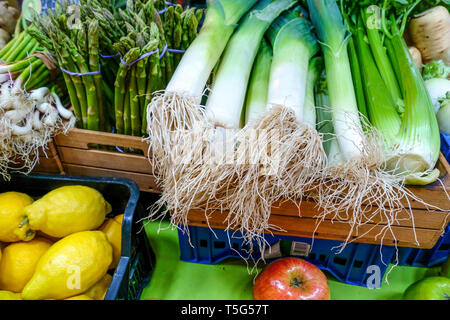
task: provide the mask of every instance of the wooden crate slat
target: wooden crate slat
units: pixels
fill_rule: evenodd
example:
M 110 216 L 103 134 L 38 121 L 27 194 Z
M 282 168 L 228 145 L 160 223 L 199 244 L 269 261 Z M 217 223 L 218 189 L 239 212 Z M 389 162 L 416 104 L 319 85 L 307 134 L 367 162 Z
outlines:
M 113 177 L 126 178 L 135 181 L 138 186 L 139 186 L 140 190 L 146 192 L 159 193 L 158 187 L 155 179 L 152 175 L 146 174 L 136 173 L 123 171 L 92 167 L 78 165 L 68 164 L 64 164 L 64 168 L 66 173 L 70 175 L 86 176 L 90 176 Z
M 59 135 L 54 139 L 58 153 L 63 164 L 64 170 L 67 174 L 86 176 L 103 176 L 127 178 L 135 181 L 142 191 L 149 192 L 159 193 L 151 164 L 148 158 L 148 144 L 140 137 L 135 137 L 117 134 L 79 129 L 73 129 L 66 135 Z M 125 148 L 143 151 L 141 155 L 127 152 L 116 151 L 114 147 Z M 111 148 L 100 148 L 103 146 Z
M 107 169 L 120 170 L 139 173 L 153 174 L 152 166 L 147 158 L 143 156 L 126 153 L 115 152 L 102 150 L 86 150 L 68 147 L 59 147 L 59 152 L 61 159 L 64 163 L 77 165 L 98 167 Z
M 419 228 L 436 229 L 441 229 L 443 224 L 445 224 L 446 219 L 450 218 L 450 214 L 442 211 L 432 211 L 417 209 L 410 210 L 403 210 L 397 214 L 398 220 L 391 223 L 396 226 L 403 226 L 412 227 L 414 225 Z M 274 205 L 271 212 L 272 215 L 281 215 L 294 217 L 311 218 L 317 218 L 319 214 L 323 213 L 323 209 L 317 207 L 316 203 L 309 201 L 302 201 L 300 208 L 300 213 L 297 206 L 294 202 L 290 201 Z M 374 212 L 377 208 L 370 208 L 366 215 L 369 219 L 363 219 L 363 221 L 368 223 L 386 225 L 387 221 L 386 217 L 378 214 L 373 217 L 372 218 L 370 212 Z M 350 220 L 345 216 L 341 214 L 342 220 Z M 331 217 L 327 217 L 327 221 L 331 219 Z M 414 218 L 414 220 L 411 219 L 411 214 Z
M 303 237 L 313 237 L 321 239 L 344 241 L 347 237 L 350 231 L 350 226 L 345 223 L 339 223 L 328 221 L 322 221 L 317 227 L 318 219 L 292 217 L 286 216 L 270 215 L 269 223 L 282 229 L 287 232 L 273 230 L 273 234 Z M 396 238 L 388 231 L 384 234 L 383 245 L 394 245 L 394 239 L 399 247 L 411 247 L 429 249 L 433 247 L 442 233 L 442 230 L 436 230 L 416 228 L 415 231 L 418 243 L 415 240 L 415 236 L 412 228 L 397 226 L 392 226 L 392 230 Z M 188 224 L 192 226 L 197 226 L 217 228 L 222 229 L 226 227 L 224 220 L 225 215 L 218 214 L 209 216 L 207 220 L 204 211 L 200 210 L 193 210 L 189 213 Z M 377 244 L 381 244 L 381 236 L 376 236 L 384 229 L 382 225 L 367 224 L 359 227 L 358 232 L 354 231 L 352 234 L 354 242 Z
M 71 147 L 81 149 L 92 149 L 94 145 L 99 145 L 115 147 L 116 146 L 136 149 L 142 151 L 146 158 L 148 155 L 148 145 L 142 138 L 124 135 L 78 129 L 73 129 L 66 135 L 58 135 L 55 139 L 56 145 L 59 147 Z

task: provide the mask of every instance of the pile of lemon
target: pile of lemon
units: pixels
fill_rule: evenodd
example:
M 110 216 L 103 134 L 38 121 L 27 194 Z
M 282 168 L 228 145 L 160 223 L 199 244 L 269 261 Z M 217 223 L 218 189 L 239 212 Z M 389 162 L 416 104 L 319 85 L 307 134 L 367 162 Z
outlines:
M 103 300 L 112 280 L 111 272 L 117 267 L 121 254 L 121 235 L 123 215 L 107 218 L 112 209 L 101 193 L 90 187 L 76 185 L 57 188 L 36 201 L 28 195 L 20 192 L 8 192 L 0 194 L 0 300 Z

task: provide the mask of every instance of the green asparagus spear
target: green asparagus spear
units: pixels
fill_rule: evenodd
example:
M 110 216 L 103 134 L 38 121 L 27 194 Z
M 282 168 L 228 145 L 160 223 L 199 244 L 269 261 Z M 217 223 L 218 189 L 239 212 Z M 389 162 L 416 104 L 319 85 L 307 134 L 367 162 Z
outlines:
M 97 20 L 92 20 L 88 27 L 88 35 L 89 59 L 90 71 L 93 72 L 98 70 L 100 66 L 99 55 L 99 40 L 98 36 L 99 25 Z M 97 109 L 98 109 L 99 125 L 100 130 L 105 130 L 109 129 L 109 124 L 107 127 L 107 123 L 103 107 L 103 103 L 102 88 L 103 90 L 102 81 L 102 76 L 100 73 L 93 76 L 96 89 Z
M 130 93 L 128 90 L 125 96 L 125 97 L 123 109 L 123 121 L 124 125 L 123 130 L 123 134 L 127 135 L 131 135 L 132 131 L 131 130 L 131 118 L 130 101 Z
M 126 86 L 127 82 L 127 77 L 129 66 L 125 64 L 120 64 L 119 70 L 117 76 L 115 83 L 115 91 L 114 100 L 116 125 L 116 129 L 117 133 L 124 134 L 125 132 L 125 120 L 124 122 L 125 114 L 125 109 L 124 105 L 126 100 L 130 100 L 126 98 L 126 94 L 128 91 Z M 125 63 L 129 64 L 133 62 L 139 58 L 140 54 L 140 48 L 134 48 L 127 53 L 123 58 Z
M 137 66 L 133 65 L 131 68 L 131 73 L 129 81 L 130 87 L 129 85 L 130 105 L 130 116 L 131 132 L 126 131 L 127 134 L 135 136 L 139 136 L 141 132 L 141 122 L 140 120 L 141 116 L 140 112 L 139 99 L 137 89 L 137 81 L 136 74 Z

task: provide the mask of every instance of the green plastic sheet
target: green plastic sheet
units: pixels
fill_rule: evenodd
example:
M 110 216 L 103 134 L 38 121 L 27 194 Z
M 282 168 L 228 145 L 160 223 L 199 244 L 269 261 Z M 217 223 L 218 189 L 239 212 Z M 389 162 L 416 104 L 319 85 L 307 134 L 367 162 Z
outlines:
M 251 271 L 253 264 L 247 266 L 244 260 L 238 259 L 229 259 L 215 265 L 198 264 L 181 261 L 177 230 L 171 229 L 168 222 L 152 222 L 146 225 L 146 231 L 156 255 L 156 266 L 150 283 L 143 291 L 140 299 L 185 300 L 252 300 L 252 286 L 256 273 Z M 371 289 L 342 283 L 334 279 L 332 275 L 328 274 L 331 296 L 332 300 L 396 300 L 401 299 L 403 293 L 409 285 L 434 272 L 435 269 L 395 266 L 388 275 L 388 284 L 384 279 L 380 289 Z

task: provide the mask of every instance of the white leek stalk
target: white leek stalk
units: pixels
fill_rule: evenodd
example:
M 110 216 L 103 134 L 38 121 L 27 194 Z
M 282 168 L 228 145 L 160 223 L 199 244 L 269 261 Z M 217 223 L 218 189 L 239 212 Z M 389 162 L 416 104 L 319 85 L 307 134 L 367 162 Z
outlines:
M 204 115 L 200 104 L 204 89 L 214 67 L 217 63 L 242 16 L 258 1 L 256 0 L 207 0 L 208 7 L 204 22 L 198 35 L 184 54 L 171 79 L 165 91 L 155 96 L 147 107 L 147 127 L 149 148 L 153 151 L 149 155 L 158 177 L 162 181 L 166 179 L 164 175 L 174 175 L 172 168 L 172 162 L 184 155 L 179 155 L 174 144 L 179 143 L 186 131 L 190 131 L 198 125 L 202 126 L 204 121 Z
M 210 120 L 217 126 L 231 129 L 235 129 L 239 128 L 241 116 L 243 108 L 249 79 L 253 63 L 258 51 L 262 37 L 273 21 L 284 11 L 294 5 L 297 1 L 289 0 L 264 0 L 259 2 L 255 8 L 246 17 L 236 32 L 232 37 L 224 53 L 213 85 L 211 94 L 208 97 L 206 108 Z
M 294 18 L 287 22 L 280 18 L 279 21 L 282 25 L 278 30 L 277 37 L 271 36 L 274 54 L 271 70 L 268 95 L 268 102 L 270 106 L 283 106 L 292 109 L 295 113 L 296 117 L 299 122 L 303 122 L 304 113 L 303 109 L 305 104 L 306 91 L 308 76 L 309 59 L 317 53 L 318 47 L 316 39 L 312 36 L 310 23 L 305 18 Z
M 174 92 L 186 95 L 192 97 L 201 97 L 210 74 L 220 57 L 234 31 L 237 24 L 241 18 L 258 0 L 208 0 L 208 8 L 203 25 L 197 37 L 186 51 L 166 89 L 167 92 Z

